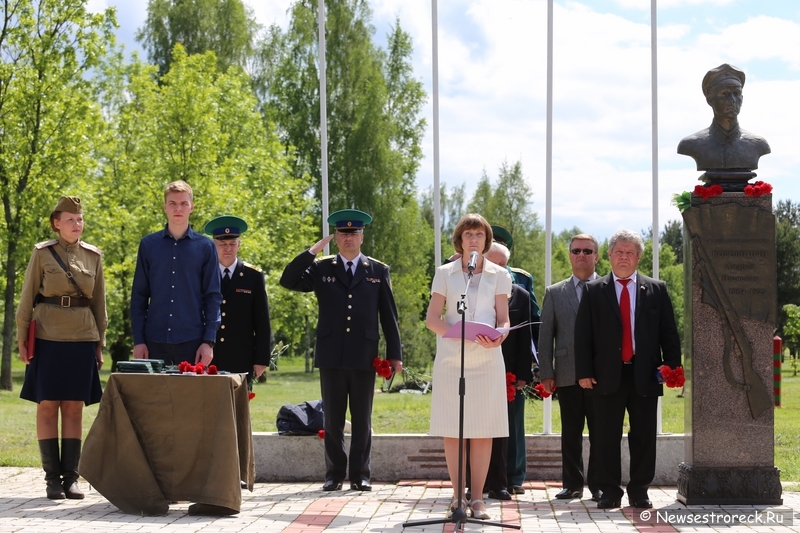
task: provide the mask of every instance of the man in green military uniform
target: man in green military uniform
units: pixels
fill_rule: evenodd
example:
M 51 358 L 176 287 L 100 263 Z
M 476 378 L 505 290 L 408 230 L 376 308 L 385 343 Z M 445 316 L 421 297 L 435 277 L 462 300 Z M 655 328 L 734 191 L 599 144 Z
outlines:
M 252 380 L 260 376 L 269 365 L 271 346 L 271 332 L 268 301 L 263 271 L 237 258 L 241 242 L 239 236 L 249 228 L 243 219 L 233 216 L 220 216 L 207 223 L 203 231 L 212 237 L 217 250 L 221 280 L 222 303 L 220 307 L 221 323 L 216 336 L 214 364 L 221 370 L 236 373 L 247 373 L 248 385 L 252 387 Z
M 402 356 L 397 313 L 387 265 L 361 253 L 364 227 L 372 221 L 371 215 L 358 210 L 348 209 L 335 212 L 328 217 L 328 223 L 335 226 L 335 232 L 302 252 L 287 265 L 279 282 L 286 289 L 304 292 L 314 292 L 318 300 L 319 314 L 316 332 L 315 365 L 319 370 L 324 412 L 324 438 L 326 469 L 324 491 L 340 490 L 348 469 L 348 457 L 345 452 L 344 429 L 346 412 L 349 404 L 352 427 L 349 461 L 349 478 L 352 490 L 370 491 L 371 418 L 376 375 L 373 360 L 379 356 L 379 323 L 385 340 L 386 356 L 396 373 L 402 371 Z M 336 256 L 316 257 L 334 237 L 339 252 Z

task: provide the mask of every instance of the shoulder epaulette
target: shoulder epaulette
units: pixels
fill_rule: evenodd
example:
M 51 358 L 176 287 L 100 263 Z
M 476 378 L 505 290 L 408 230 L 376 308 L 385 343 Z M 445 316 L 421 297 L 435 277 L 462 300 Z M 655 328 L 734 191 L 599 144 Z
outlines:
M 80 243 L 81 247 L 90 251 L 94 252 L 99 255 L 103 255 L 100 249 L 95 246 L 82 241 L 80 241 Z
M 259 267 L 257 266 L 244 261 L 242 261 L 242 262 L 244 266 L 257 271 L 259 272 L 263 272 L 263 270 Z
M 319 257 L 318 255 L 314 260 L 318 262 L 326 260 L 331 260 L 336 257 L 335 253 L 334 255 L 330 255 Z
M 51 240 L 38 243 L 34 246 L 38 249 L 43 249 L 53 245 L 57 243 L 57 239 L 51 239 Z
M 389 266 L 387 264 L 379 260 L 369 256 L 367 256 L 369 260 L 370 260 L 385 266 Z
M 513 272 L 521 274 L 532 279 L 533 277 L 530 273 L 523 269 L 515 267 L 510 267 Z

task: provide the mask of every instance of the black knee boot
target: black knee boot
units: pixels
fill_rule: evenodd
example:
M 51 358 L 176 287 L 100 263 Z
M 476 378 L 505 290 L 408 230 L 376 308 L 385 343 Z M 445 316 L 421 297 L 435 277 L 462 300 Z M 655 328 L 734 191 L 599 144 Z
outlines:
M 81 439 L 62 439 L 61 462 L 61 469 L 63 481 L 63 490 L 67 499 L 84 499 L 84 494 L 80 489 L 77 482 L 79 476 L 78 471 L 78 467 L 81 449 Z
M 38 440 L 43 468 L 45 472 L 46 488 L 47 499 L 65 499 L 65 494 L 61 482 L 61 465 L 59 455 L 59 442 L 57 438 Z

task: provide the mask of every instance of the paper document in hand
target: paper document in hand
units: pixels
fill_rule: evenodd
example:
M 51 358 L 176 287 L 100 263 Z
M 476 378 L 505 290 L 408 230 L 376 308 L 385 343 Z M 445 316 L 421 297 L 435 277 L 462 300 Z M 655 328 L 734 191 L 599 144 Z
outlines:
M 487 324 L 479 322 L 466 321 L 464 325 L 464 337 L 466 341 L 475 341 L 478 334 L 482 335 L 494 340 L 511 330 L 530 325 L 526 322 L 509 328 L 495 328 Z M 452 326 L 443 336 L 443 338 L 461 339 L 461 322 L 459 321 Z

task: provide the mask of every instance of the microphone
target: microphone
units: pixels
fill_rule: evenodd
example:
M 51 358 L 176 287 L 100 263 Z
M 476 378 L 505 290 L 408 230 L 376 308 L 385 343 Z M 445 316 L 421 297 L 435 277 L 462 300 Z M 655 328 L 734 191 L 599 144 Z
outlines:
M 468 264 L 468 271 L 471 275 L 475 269 L 477 265 L 478 257 L 478 252 L 474 251 L 470 253 L 470 256 Z

